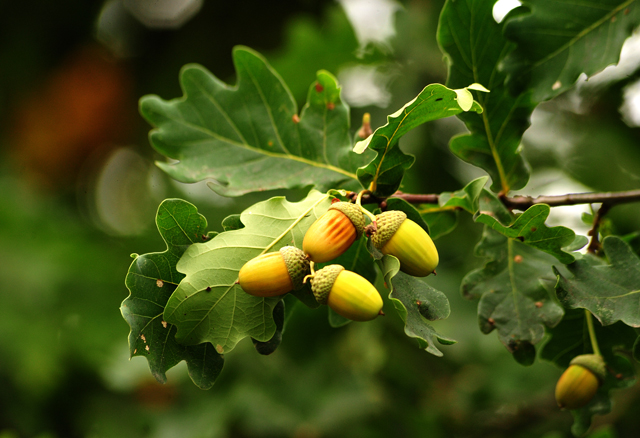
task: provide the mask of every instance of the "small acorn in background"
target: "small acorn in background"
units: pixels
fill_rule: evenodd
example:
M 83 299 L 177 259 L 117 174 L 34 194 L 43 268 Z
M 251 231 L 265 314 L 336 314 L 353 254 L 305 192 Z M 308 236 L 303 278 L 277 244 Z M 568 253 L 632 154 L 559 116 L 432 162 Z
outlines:
M 302 249 L 314 263 L 323 263 L 334 259 L 346 252 L 353 242 L 361 237 L 365 224 L 364 216 L 359 206 L 346 202 L 336 202 L 329 207 L 328 211 L 316 220 L 307 231 L 303 240 Z
M 606 372 L 605 363 L 602 356 L 594 354 L 586 354 L 575 357 L 570 363 L 570 366 L 566 369 L 559 379 L 556 386 L 555 393 L 556 400 L 560 408 L 569 410 L 578 409 L 586 405 L 592 400 L 603 381 L 606 376 Z
M 326 266 L 313 274 L 311 281 L 311 287 L 317 301 L 321 304 L 325 304 L 341 316 L 356 321 L 367 321 L 375 319 L 381 312 L 383 301 L 378 291 L 368 280 L 356 273 L 347 270 L 340 265 L 335 264 Z
M 284 246 L 277 252 L 263 254 L 250 260 L 240 269 L 238 281 L 243 290 L 249 294 L 260 297 L 274 297 L 298 289 L 302 286 L 304 277 L 309 273 L 309 263 L 304 252 L 294 246 Z
M 423 277 L 433 273 L 439 262 L 438 252 L 432 240 L 426 231 L 412 220 L 408 219 L 406 213 L 394 210 L 381 213 L 376 216 L 377 231 L 371 237 L 372 244 L 383 253 L 395 256 L 400 261 L 401 271 L 416 277 Z

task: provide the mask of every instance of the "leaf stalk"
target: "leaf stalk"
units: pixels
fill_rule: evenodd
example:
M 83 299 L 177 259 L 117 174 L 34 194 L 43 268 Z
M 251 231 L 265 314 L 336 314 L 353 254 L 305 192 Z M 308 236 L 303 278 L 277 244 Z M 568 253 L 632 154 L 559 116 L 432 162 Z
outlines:
M 592 348 L 594 354 L 601 356 L 601 353 L 597 341 L 593 321 L 593 317 L 591 313 L 588 309 L 584 309 L 585 311 L 585 317 Z

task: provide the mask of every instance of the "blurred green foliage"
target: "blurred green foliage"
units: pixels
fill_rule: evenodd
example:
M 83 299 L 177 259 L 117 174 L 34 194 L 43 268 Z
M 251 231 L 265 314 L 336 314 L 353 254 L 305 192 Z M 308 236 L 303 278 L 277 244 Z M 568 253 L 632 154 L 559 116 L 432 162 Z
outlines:
M 82 47 L 96 47 L 95 26 L 104 3 L 75 0 L 5 3 L 0 18 L 0 157 L 0 400 L 0 437 L 300 437 L 569 437 L 572 417 L 556 408 L 552 392 L 560 369 L 542 360 L 527 368 L 518 365 L 493 335 L 480 334 L 475 303 L 463 300 L 458 288 L 465 273 L 482 266 L 482 260 L 469 257 L 482 231 L 467 214 L 460 214 L 458 229 L 437 240 L 442 262 L 431 285 L 447 293 L 452 308 L 451 317 L 433 326 L 459 342 L 443 348 L 443 359 L 427 354 L 402 333 L 403 324 L 396 315 L 338 329 L 329 327 L 326 312 L 302 307 L 288 320 L 283 345 L 271 356 L 258 356 L 248 339 L 239 344 L 214 388 L 202 392 L 189 381 L 184 363 L 169 372 L 166 386 L 154 381 L 143 358 L 128 360 L 127 327 L 117 308 L 128 293 L 123 283 L 133 249 L 141 253 L 164 250 L 153 226 L 153 211 L 162 196 L 198 196 L 208 201 L 198 207 L 214 231 L 222 231 L 221 220 L 270 194 L 249 195 L 230 201 L 174 184 L 158 175 L 161 196 L 149 189 L 148 201 L 130 208 L 144 220 L 143 232 L 119 236 L 93 220 L 95 180 L 108 154 L 117 146 L 131 147 L 150 168 L 155 158 L 147 140 L 148 125 L 135 112 L 138 97 L 152 92 L 169 98 L 180 94 L 176 78 L 181 65 L 196 61 L 232 83 L 231 47 L 242 43 L 264 53 L 301 103 L 319 68 L 338 74 L 343 67 L 355 64 L 382 65 L 390 75 L 388 107 L 351 108 L 352 126 L 357 127 L 364 111 L 371 112 L 373 127 L 383 125 L 390 110 L 401 107 L 428 83 L 445 81 L 445 67 L 434 37 L 442 1 L 406 0 L 396 15 L 396 36 L 391 40 L 392 52 L 369 46 L 362 57 L 357 57 L 358 42 L 341 7 L 330 1 L 297 0 L 277 8 L 268 2 L 205 2 L 201 11 L 179 29 L 149 30 L 128 16 L 126 26 L 130 51 L 127 57 L 111 59 L 125 74 L 118 109 L 131 115 L 125 125 L 107 126 L 117 137 L 82 137 L 85 149 L 60 149 L 44 135 L 45 118 L 15 124 L 28 110 L 29 98 L 42 99 L 56 73 L 64 76 L 66 60 Z M 571 96 L 563 96 L 541 109 L 553 115 L 552 138 L 526 137 L 525 155 L 535 172 L 551 171 L 568 176 L 594 190 L 632 189 L 640 178 L 639 130 L 623 124 L 617 111 L 625 86 L 639 78 L 638 71 L 589 92 L 583 111 L 570 111 Z M 455 191 L 479 174 L 448 152 L 448 138 L 464 129 L 456 120 L 424 126 L 404 136 L 403 151 L 415 154 L 419 173 L 406 178 L 402 190 L 419 193 Z M 596 418 L 591 438 L 633 438 L 639 429 L 640 393 L 636 386 L 614 395 L 613 413 Z M 638 204 L 615 207 L 608 216 L 613 230 L 622 235 L 640 229 Z M 45 149 L 43 161 L 28 160 L 25 137 L 43 133 L 31 142 Z M 43 115 L 56 114 L 59 102 L 52 98 Z M 288 199 L 299 200 L 304 194 L 292 190 Z M 97 109 L 95 121 L 107 118 Z

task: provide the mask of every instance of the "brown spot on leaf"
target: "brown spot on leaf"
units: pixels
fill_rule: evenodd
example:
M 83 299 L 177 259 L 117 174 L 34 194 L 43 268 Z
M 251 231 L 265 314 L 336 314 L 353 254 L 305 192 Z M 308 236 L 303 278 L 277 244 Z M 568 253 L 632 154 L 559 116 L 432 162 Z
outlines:
M 271 141 L 270 141 L 266 144 L 270 147 L 274 146 L 273 145 L 273 142 Z
M 320 83 L 316 83 L 315 86 L 315 91 L 319 93 L 323 91 L 323 87 Z
M 537 231 L 537 228 L 536 227 L 532 227 L 531 230 L 531 232 L 533 232 Z
M 149 345 L 146 345 L 145 349 L 147 352 L 151 350 L 150 349 Z
M 297 124 L 298 123 L 300 122 L 300 117 L 296 114 L 295 113 L 292 117 L 292 121 Z
M 630 12 L 629 8 L 626 8 L 624 12 L 624 15 L 626 15 Z
M 487 319 L 487 322 L 491 325 L 495 325 L 495 321 L 494 319 L 490 317 L 490 318 Z
M 335 103 L 331 102 L 327 102 L 326 107 L 330 111 L 335 109 Z
M 164 284 L 162 280 L 160 279 L 159 278 L 156 282 L 157 287 L 161 287 L 159 288 L 163 287 Z
M 168 325 L 166 321 L 163 320 L 161 323 L 163 327 L 164 328 L 166 329 Z
M 514 257 L 514 262 L 517 263 L 522 263 L 523 259 L 523 257 L 519 254 Z
M 522 236 L 518 236 L 517 239 L 522 242 L 524 242 L 525 238 Z
M 146 338 L 144 334 L 141 334 L 140 337 L 143 341 L 144 342 L 146 343 Z
M 220 354 L 223 354 L 224 351 L 222 346 L 218 344 L 218 345 L 215 346 L 216 351 Z
M 539 308 L 543 307 L 543 303 L 539 301 L 535 303 L 535 305 L 538 309 Z
M 416 305 L 420 306 L 422 303 L 420 300 L 417 300 L 416 303 Z
M 206 289 L 207 292 L 211 291 L 211 287 L 208 286 Z
M 616 16 L 612 16 L 611 21 L 613 24 L 617 19 L 617 17 Z

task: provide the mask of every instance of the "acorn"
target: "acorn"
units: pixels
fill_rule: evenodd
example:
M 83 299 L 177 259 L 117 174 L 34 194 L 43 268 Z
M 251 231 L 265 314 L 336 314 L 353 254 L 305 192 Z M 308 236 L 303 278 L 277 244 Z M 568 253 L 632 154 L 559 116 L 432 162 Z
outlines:
M 346 252 L 353 242 L 362 235 L 365 224 L 365 218 L 359 206 L 346 202 L 336 202 L 329 207 L 328 211 L 316 220 L 308 229 L 303 240 L 302 249 L 314 263 L 323 263 L 332 260 Z
M 340 265 L 333 264 L 325 267 L 315 272 L 311 279 L 311 287 L 317 301 L 321 304 L 326 304 L 337 313 L 346 318 L 356 321 L 368 321 L 374 319 L 381 314 L 383 303 L 382 299 L 376 288 L 367 280 L 358 274 L 347 270 Z
M 249 294 L 260 297 L 271 297 L 281 295 L 300 288 L 303 284 L 303 280 L 309 269 L 309 263 L 303 251 L 293 246 L 284 246 L 277 252 L 263 254 L 250 260 L 240 269 L 238 281 L 243 290 Z
M 586 354 L 575 357 L 570 363 L 570 366 L 566 369 L 559 379 L 556 386 L 555 393 L 556 401 L 561 409 L 578 409 L 586 405 L 592 400 L 603 381 L 606 375 L 606 370 L 604 361 L 601 355 L 590 354 Z
M 438 252 L 432 240 L 426 231 L 415 222 L 407 218 L 406 212 L 398 211 L 386 211 L 376 216 L 377 231 L 371 236 L 372 244 L 383 253 L 395 256 L 400 262 L 400 270 L 412 276 L 423 277 L 433 273 L 439 262 Z

